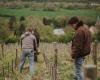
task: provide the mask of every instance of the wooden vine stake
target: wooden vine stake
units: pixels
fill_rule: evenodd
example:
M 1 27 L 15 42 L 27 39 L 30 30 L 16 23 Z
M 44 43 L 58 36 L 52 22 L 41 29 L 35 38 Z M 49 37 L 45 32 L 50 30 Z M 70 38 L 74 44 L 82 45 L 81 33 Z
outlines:
M 18 65 L 18 50 L 16 48 L 16 52 L 15 61 L 15 66 L 17 69 Z
M 84 80 L 97 80 L 97 74 L 96 65 L 85 65 L 84 68 Z
M 93 61 L 96 66 L 97 66 L 97 42 L 96 39 L 93 45 Z
M 1 44 L 2 54 L 3 59 L 4 57 L 4 44 Z
M 89 65 L 89 64 L 84 66 L 84 80 L 97 80 L 97 41 L 95 40 L 93 44 L 93 63 L 95 64 Z
M 57 42 L 54 42 L 54 48 L 55 52 L 54 57 L 54 65 L 53 70 L 54 76 L 54 80 L 57 80 L 57 63 L 58 51 L 57 46 Z

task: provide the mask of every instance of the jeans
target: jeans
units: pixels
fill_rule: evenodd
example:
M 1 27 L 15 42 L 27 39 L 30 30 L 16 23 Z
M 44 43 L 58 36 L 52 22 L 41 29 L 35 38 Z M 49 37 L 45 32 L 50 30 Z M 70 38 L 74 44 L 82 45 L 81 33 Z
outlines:
M 22 49 L 22 53 L 21 60 L 19 67 L 21 74 L 22 72 L 22 71 L 25 61 L 26 61 L 26 57 L 29 57 L 29 68 L 30 74 L 32 74 L 33 76 L 34 72 L 34 56 L 33 49 Z
M 75 65 L 75 72 L 76 80 L 83 80 L 82 67 L 83 62 L 83 58 L 76 58 L 74 63 Z

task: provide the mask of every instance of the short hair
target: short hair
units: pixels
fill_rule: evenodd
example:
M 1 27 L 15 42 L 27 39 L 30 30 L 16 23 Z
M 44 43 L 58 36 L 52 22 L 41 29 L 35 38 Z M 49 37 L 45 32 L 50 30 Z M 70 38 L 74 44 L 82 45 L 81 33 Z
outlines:
M 75 16 L 71 18 L 68 22 L 68 24 L 74 24 L 79 22 L 79 21 L 78 17 Z
M 32 32 L 32 28 L 28 27 L 27 29 L 26 27 L 26 31 Z
M 69 21 L 68 24 L 78 24 L 76 26 L 77 28 L 81 26 L 83 26 L 84 22 L 83 24 L 83 21 L 79 20 L 79 18 L 75 16 L 76 17 L 72 17 Z

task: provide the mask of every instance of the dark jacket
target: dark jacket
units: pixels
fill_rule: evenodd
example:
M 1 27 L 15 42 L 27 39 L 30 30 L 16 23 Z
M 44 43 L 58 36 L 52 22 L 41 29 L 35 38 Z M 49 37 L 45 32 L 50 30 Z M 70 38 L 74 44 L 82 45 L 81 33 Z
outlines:
M 39 47 L 40 40 L 40 36 L 38 32 L 37 32 L 35 29 L 34 34 L 36 38 L 37 43 L 37 47 Z
M 72 49 L 71 47 L 72 51 L 72 55 L 71 53 L 73 59 L 77 58 L 84 57 L 89 54 L 90 54 L 91 48 L 90 49 L 91 43 L 91 35 L 89 29 L 83 26 L 81 27 L 80 27 L 76 30 L 75 35 L 72 41 Z

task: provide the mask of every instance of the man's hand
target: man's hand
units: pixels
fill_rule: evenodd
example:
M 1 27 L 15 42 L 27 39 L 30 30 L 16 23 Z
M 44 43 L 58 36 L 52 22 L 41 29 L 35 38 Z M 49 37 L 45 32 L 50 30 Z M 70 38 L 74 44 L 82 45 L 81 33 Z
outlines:
M 71 55 L 72 59 L 75 59 L 76 56 L 73 52 Z

